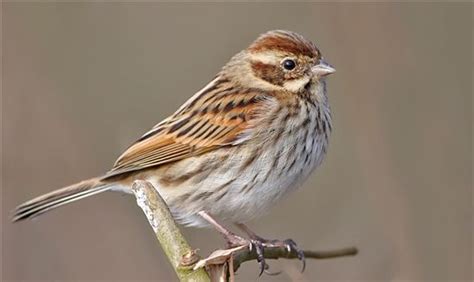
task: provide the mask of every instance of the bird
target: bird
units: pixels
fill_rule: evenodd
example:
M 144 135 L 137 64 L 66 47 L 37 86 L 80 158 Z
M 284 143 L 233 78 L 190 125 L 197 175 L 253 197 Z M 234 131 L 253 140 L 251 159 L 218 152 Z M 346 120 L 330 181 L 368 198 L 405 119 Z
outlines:
M 245 223 L 265 212 L 279 200 L 301 185 L 304 181 L 321 163 L 327 152 L 332 123 L 326 84 L 326 77 L 335 72 L 335 68 L 326 61 L 315 44 L 298 33 L 284 30 L 273 30 L 262 34 L 247 47 L 232 57 L 209 83 L 196 93 L 172 114 L 149 130 L 120 155 L 110 170 L 100 176 L 88 179 L 37 197 L 20 205 L 14 210 L 12 218 L 14 222 L 34 217 L 69 203 L 107 191 L 132 193 L 131 187 L 135 180 L 144 180 L 150 182 L 164 199 L 177 222 L 185 226 L 202 227 L 213 226 L 226 238 L 229 245 L 247 244 L 250 240 L 241 237 L 224 227 L 217 219 L 235 224 L 247 234 L 257 250 L 261 273 L 265 267 L 262 244 L 267 241 L 251 231 Z M 297 250 L 302 261 L 305 257 L 290 238 L 282 243 Z

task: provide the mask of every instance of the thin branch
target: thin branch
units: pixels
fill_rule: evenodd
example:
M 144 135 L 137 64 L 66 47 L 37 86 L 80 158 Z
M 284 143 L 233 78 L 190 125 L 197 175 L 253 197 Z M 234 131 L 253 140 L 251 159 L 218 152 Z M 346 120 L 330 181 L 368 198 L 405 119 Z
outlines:
M 241 264 L 247 261 L 256 260 L 257 256 L 255 249 L 251 250 L 246 246 L 242 246 L 231 249 L 219 250 L 214 251 L 210 256 L 197 262 L 193 269 L 197 269 L 204 266 L 211 266 L 222 265 L 229 261 L 233 261 L 233 268 L 235 272 L 241 265 Z M 325 259 L 357 255 L 358 251 L 355 247 L 346 248 L 326 251 L 313 251 L 305 250 L 304 253 L 306 259 Z M 264 250 L 263 254 L 265 259 L 277 259 L 281 258 L 288 259 L 298 259 L 298 255 L 295 250 L 290 250 L 284 246 L 264 245 Z
M 175 271 L 180 281 L 224 281 L 228 280 L 233 281 L 233 275 L 229 271 L 235 272 L 239 268 L 241 264 L 247 261 L 256 260 L 257 256 L 255 249 L 251 249 L 246 245 L 224 250 L 216 250 L 207 258 L 200 260 L 195 251 L 191 249 L 176 224 L 166 204 L 152 184 L 146 181 L 137 181 L 133 183 L 132 190 L 136 196 L 137 202 L 145 214 L 159 241 L 164 251 Z M 304 251 L 306 259 L 323 259 L 347 256 L 354 256 L 358 252 L 355 247 L 341 249 L 328 251 Z M 280 258 L 291 259 L 299 258 L 295 250 L 286 248 L 285 246 L 270 245 L 264 245 L 264 257 L 267 259 L 278 259 Z
M 315 251 L 305 250 L 304 253 L 306 259 L 324 259 L 341 257 L 348 256 L 353 256 L 357 254 L 358 250 L 354 247 L 325 251 Z M 264 246 L 264 259 L 277 259 L 281 258 L 290 259 L 298 259 L 298 255 L 295 250 L 290 250 L 283 246 Z M 240 266 L 244 262 L 257 259 L 257 254 L 255 250 L 250 251 L 248 248 L 238 251 L 233 254 L 234 268 L 236 271 Z
M 174 220 L 166 204 L 157 191 L 148 181 L 134 181 L 132 188 L 138 204 L 145 214 L 159 241 L 166 255 L 177 275 L 180 281 L 210 281 L 209 277 L 204 269 L 194 270 L 188 266 L 194 264 L 198 259 L 195 253 L 190 247 L 181 233 Z

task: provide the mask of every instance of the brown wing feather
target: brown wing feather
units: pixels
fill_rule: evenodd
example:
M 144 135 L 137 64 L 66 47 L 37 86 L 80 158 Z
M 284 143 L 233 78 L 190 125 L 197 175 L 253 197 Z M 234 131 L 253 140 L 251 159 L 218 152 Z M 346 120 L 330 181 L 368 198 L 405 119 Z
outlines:
M 105 178 L 150 167 L 161 165 L 204 153 L 223 146 L 241 144 L 248 137 L 247 130 L 251 130 L 253 122 L 261 108 L 264 100 L 262 94 L 256 91 L 240 91 L 226 86 L 228 81 L 216 79 L 212 82 L 218 85 L 208 86 L 199 92 L 180 108 L 176 113 L 157 125 L 123 153 L 118 159 L 111 170 L 106 174 Z M 206 88 L 210 90 L 205 92 Z

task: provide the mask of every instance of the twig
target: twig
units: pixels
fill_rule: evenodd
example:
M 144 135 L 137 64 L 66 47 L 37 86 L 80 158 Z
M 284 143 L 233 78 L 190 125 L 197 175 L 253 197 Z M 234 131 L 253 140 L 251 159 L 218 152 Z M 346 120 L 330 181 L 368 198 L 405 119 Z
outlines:
M 146 181 L 134 181 L 132 188 L 137 200 L 137 204 L 141 207 L 156 235 L 164 251 L 175 271 L 180 281 L 224 281 L 228 280 L 233 281 L 233 274 L 240 266 L 244 262 L 257 259 L 257 254 L 254 247 L 251 251 L 248 246 L 241 246 L 230 249 L 220 250 L 216 250 L 207 258 L 200 260 L 188 244 L 178 228 L 166 204 L 152 184 Z M 356 255 L 358 251 L 355 247 L 341 249 L 328 251 L 304 251 L 306 259 L 322 259 Z M 281 258 L 292 259 L 299 258 L 295 250 L 286 248 L 285 246 L 267 245 L 264 244 L 264 257 L 267 259 L 277 259 Z
M 166 204 L 154 187 L 148 181 L 134 181 L 132 188 L 138 204 L 145 214 L 159 241 L 168 259 L 173 267 L 180 281 L 210 281 L 209 277 L 204 269 L 193 270 L 192 268 L 183 266 L 183 261 L 186 261 L 186 264 L 194 264 L 198 259 L 194 252 L 184 238 L 177 226 Z
M 353 256 L 357 254 L 358 250 L 354 247 L 325 251 L 313 251 L 305 250 L 304 253 L 306 259 L 323 259 L 340 257 L 349 256 Z M 264 246 L 264 255 L 265 259 L 277 259 L 281 258 L 290 259 L 298 259 L 298 255 L 295 250 L 288 250 L 288 248 L 281 246 Z M 257 254 L 255 250 L 250 251 L 248 248 L 238 251 L 233 254 L 234 268 L 236 271 L 240 266 L 244 262 L 257 259 Z
M 208 257 L 197 262 L 193 269 L 197 269 L 204 266 L 210 267 L 209 266 L 223 265 L 227 261 L 233 261 L 233 270 L 237 271 L 241 264 L 247 261 L 256 260 L 257 256 L 255 249 L 251 250 L 247 247 L 237 247 L 237 248 L 222 250 L 216 250 Z M 327 251 L 304 251 L 305 257 L 307 259 L 324 259 L 356 255 L 359 251 L 354 247 L 340 249 Z M 281 258 L 290 259 L 297 259 L 298 255 L 294 249 L 290 250 L 284 246 L 264 245 L 264 259 L 277 259 Z

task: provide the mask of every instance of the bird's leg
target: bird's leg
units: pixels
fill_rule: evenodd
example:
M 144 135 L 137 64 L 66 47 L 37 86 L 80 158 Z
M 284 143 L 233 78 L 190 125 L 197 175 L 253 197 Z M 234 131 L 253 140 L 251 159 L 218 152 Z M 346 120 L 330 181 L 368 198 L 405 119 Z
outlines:
M 223 235 L 226 241 L 229 248 L 234 247 L 246 245 L 248 245 L 252 242 L 239 236 L 229 230 L 219 223 L 210 215 L 206 212 L 205 211 L 201 211 L 197 213 L 205 220 L 213 226 L 217 231 Z
M 290 252 L 296 252 L 298 258 L 303 264 L 301 272 L 305 270 L 306 263 L 304 253 L 301 249 L 299 249 L 296 243 L 292 239 L 280 240 L 271 240 L 265 239 L 259 236 L 244 224 L 242 223 L 235 223 L 236 226 L 244 232 L 251 238 L 252 244 L 261 246 L 260 254 L 257 246 L 257 256 L 261 256 L 261 259 L 264 259 L 263 254 L 264 246 L 280 247 L 284 247 Z
M 235 223 L 235 225 L 245 233 L 252 239 L 262 241 L 260 242 L 264 243 L 269 241 L 259 236 L 249 228 L 249 227 L 242 223 Z
M 263 245 L 257 240 L 252 239 L 248 240 L 237 235 L 226 228 L 219 223 L 210 215 L 204 211 L 197 213 L 205 220 L 209 223 L 214 226 L 217 231 L 222 234 L 227 242 L 227 246 L 230 248 L 240 246 L 249 246 L 250 251 L 255 247 L 257 254 L 257 260 L 259 264 L 260 270 L 259 276 L 269 267 L 265 263 L 263 256 Z

